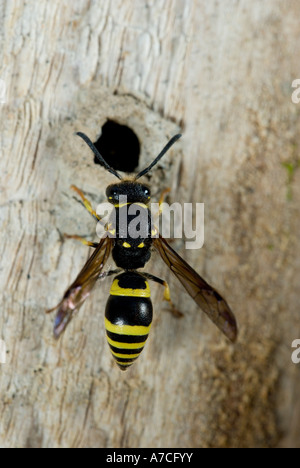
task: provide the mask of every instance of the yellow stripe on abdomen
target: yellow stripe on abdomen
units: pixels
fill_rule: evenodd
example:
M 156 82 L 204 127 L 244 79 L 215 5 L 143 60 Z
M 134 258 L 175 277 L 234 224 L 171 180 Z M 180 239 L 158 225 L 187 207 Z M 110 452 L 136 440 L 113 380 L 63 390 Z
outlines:
M 140 352 L 135 354 L 117 353 L 111 350 L 112 355 L 116 358 L 130 358 L 128 359 L 137 358 L 140 354 Z
M 107 331 L 117 334 L 124 335 L 135 335 L 133 336 L 142 335 L 148 335 L 151 327 L 151 323 L 149 326 L 132 325 L 120 324 L 121 325 L 111 323 L 105 316 L 105 327 Z
M 112 284 L 110 292 L 110 295 L 117 296 L 138 297 L 146 297 L 150 298 L 151 295 L 149 286 L 147 281 L 145 281 L 145 285 L 146 285 L 145 289 L 137 289 L 120 287 L 118 279 L 115 279 Z
M 147 337 L 145 337 L 145 341 L 141 342 L 134 343 L 122 342 L 113 340 L 109 337 L 107 335 L 107 340 L 110 345 L 120 349 L 137 349 L 141 348 L 145 345 Z

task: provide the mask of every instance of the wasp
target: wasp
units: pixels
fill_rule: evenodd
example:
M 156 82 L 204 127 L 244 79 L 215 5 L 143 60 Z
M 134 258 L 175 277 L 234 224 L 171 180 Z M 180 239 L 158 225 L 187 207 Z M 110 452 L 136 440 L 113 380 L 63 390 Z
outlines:
M 57 310 L 54 325 L 54 337 L 59 337 L 87 298 L 99 279 L 107 276 L 116 275 L 113 280 L 105 310 L 105 325 L 107 340 L 113 357 L 121 370 L 127 370 L 139 356 L 143 349 L 149 334 L 152 322 L 153 308 L 151 303 L 149 281 L 157 282 L 165 288 L 164 297 L 170 304 L 174 313 L 179 314 L 171 302 L 169 287 L 166 281 L 153 275 L 140 270 L 149 261 L 153 247 L 197 304 L 230 341 L 235 342 L 237 334 L 237 326 L 235 318 L 225 299 L 196 272 L 191 266 L 174 251 L 166 240 L 158 233 L 157 228 L 153 227 L 150 209 L 151 191 L 149 186 L 137 181 L 152 169 L 170 148 L 182 135 L 174 135 L 151 164 L 132 179 L 123 179 L 118 172 L 108 164 L 88 137 L 82 131 L 76 134 L 86 142 L 104 168 L 118 178 L 120 182 L 109 185 L 106 190 L 107 199 L 115 211 L 115 223 L 108 222 L 105 227 L 105 233 L 98 243 L 89 242 L 85 239 L 78 236 L 66 236 L 76 238 L 95 249 L 72 284 L 66 291 L 60 303 L 48 312 Z M 132 235 L 128 228 L 130 220 L 134 219 L 135 214 L 129 214 L 133 204 L 144 214 L 144 225 L 137 235 Z M 100 219 L 81 190 L 72 185 L 85 206 L 95 219 Z M 105 272 L 104 268 L 111 253 L 117 269 Z M 120 219 L 127 220 L 124 226 Z M 125 198 L 126 202 L 121 202 Z

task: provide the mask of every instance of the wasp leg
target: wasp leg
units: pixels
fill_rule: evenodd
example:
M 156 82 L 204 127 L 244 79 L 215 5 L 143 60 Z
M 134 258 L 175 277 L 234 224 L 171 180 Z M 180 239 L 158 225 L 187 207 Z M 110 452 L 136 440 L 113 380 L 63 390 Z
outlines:
M 170 188 L 165 188 L 167 189 L 164 189 L 160 197 L 159 202 L 159 214 L 160 216 L 163 210 L 163 207 L 161 206 L 163 203 L 166 196 L 171 190 Z
M 158 203 L 159 207 L 158 211 L 159 212 L 155 213 L 155 222 L 157 222 L 159 218 L 163 211 L 163 209 L 162 205 L 164 201 L 165 197 L 170 191 L 172 189 L 168 188 L 165 188 L 167 189 L 164 189 L 161 195 Z M 152 235 L 153 237 L 157 236 L 158 232 L 158 230 L 156 226 L 153 226 L 152 231 Z
M 146 277 L 148 279 L 158 283 L 164 286 L 165 287 L 164 294 L 164 300 L 168 301 L 170 305 L 172 314 L 178 318 L 182 317 L 184 314 L 176 309 L 176 308 L 171 300 L 170 293 L 170 289 L 168 284 L 166 281 L 151 274 L 145 273 L 143 271 L 142 275 Z
M 106 272 L 101 273 L 98 278 L 98 279 L 102 279 L 112 275 L 114 275 L 119 273 L 123 270 L 120 268 L 114 270 L 110 270 Z
M 72 238 L 73 239 L 79 240 L 81 242 L 85 245 L 87 245 L 91 247 L 96 248 L 98 245 L 98 243 L 93 242 L 89 241 L 82 237 L 77 235 L 71 235 L 64 233 L 64 237 L 70 239 Z
M 101 220 L 101 218 L 100 218 L 92 207 L 91 203 L 90 202 L 85 196 L 83 192 L 77 187 L 75 185 L 71 185 L 71 189 L 75 191 L 80 197 L 82 201 L 84 206 L 87 210 L 97 221 Z

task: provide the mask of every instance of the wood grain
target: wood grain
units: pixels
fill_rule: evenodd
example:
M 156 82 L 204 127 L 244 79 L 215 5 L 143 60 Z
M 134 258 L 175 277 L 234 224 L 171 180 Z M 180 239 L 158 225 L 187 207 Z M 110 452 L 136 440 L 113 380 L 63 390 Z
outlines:
M 6 84 L 5 103 L 1 103 L 0 212 L 0 274 L 1 294 L 0 337 L 7 345 L 7 363 L 0 365 L 0 445 L 8 447 L 299 447 L 300 425 L 299 397 L 300 391 L 299 367 L 291 362 L 291 342 L 300 336 L 299 292 L 300 269 L 299 254 L 299 176 L 299 105 L 291 103 L 292 81 L 299 77 L 299 2 L 289 0 L 285 2 L 177 0 L 91 1 L 13 2 L 1 0 L 1 53 L 0 77 Z M 141 358 L 127 373 L 121 373 L 112 360 L 105 338 L 103 316 L 110 280 L 100 285 L 57 344 L 52 337 L 52 319 L 44 311 L 58 302 L 67 286 L 73 281 L 89 254 L 89 249 L 74 240 L 64 240 L 62 233 L 96 236 L 94 222 L 75 199 L 69 185 L 74 184 L 83 189 L 95 206 L 104 199 L 105 188 L 114 178 L 93 163 L 93 156 L 73 132 L 84 131 L 95 141 L 108 117 L 134 129 L 142 145 L 140 170 L 156 156 L 169 137 L 181 129 L 184 136 L 151 176 L 155 197 L 167 186 L 172 186 L 170 201 L 205 202 L 205 245 L 200 251 L 185 251 L 183 241 L 176 241 L 173 246 L 198 272 L 224 295 L 237 316 L 240 331 L 237 343 L 232 346 L 196 307 L 156 256 L 146 270 L 170 280 L 173 303 L 185 314 L 179 321 L 166 312 L 159 286 L 152 287 L 155 316 L 151 335 Z M 284 164 L 292 165 L 290 176 Z

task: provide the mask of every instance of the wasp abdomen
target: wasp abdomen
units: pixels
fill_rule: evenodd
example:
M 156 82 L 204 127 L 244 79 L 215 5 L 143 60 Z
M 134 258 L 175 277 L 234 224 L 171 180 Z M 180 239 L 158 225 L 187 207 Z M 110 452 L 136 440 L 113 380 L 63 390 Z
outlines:
M 113 356 L 121 370 L 126 370 L 138 357 L 142 351 L 150 331 L 152 320 L 152 305 L 150 297 L 150 289 L 147 280 L 140 274 L 133 272 L 125 272 L 114 279 L 106 307 L 105 316 L 105 324 L 107 339 Z

